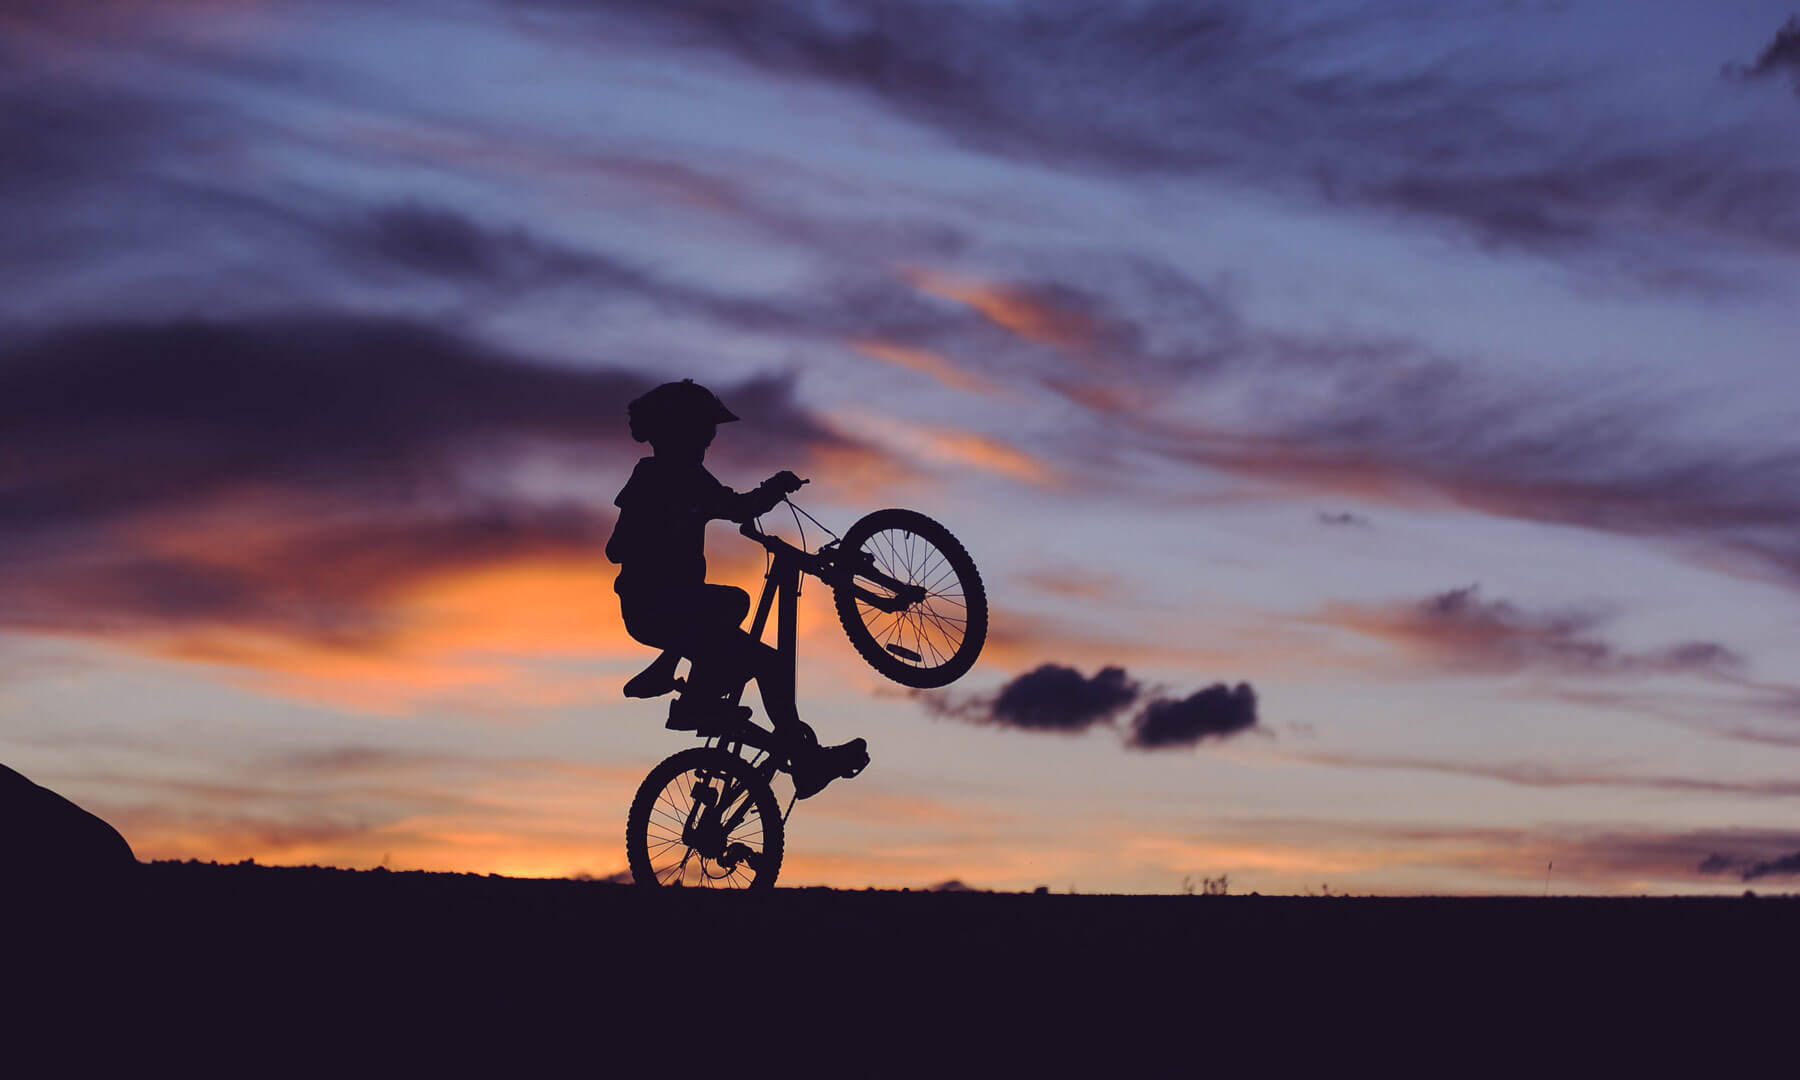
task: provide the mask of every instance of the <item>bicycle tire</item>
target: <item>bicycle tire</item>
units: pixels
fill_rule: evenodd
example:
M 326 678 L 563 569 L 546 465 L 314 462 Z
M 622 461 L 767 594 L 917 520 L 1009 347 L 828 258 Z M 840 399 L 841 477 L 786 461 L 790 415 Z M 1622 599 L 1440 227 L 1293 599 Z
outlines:
M 905 686 L 923 689 L 941 687 L 958 679 L 972 667 L 984 644 L 988 628 L 988 609 L 984 586 L 970 554 L 949 530 L 930 517 L 912 510 L 889 508 L 867 514 L 848 529 L 838 546 L 850 556 L 865 550 L 894 578 L 933 589 L 924 606 L 889 615 L 861 601 L 847 581 L 834 587 L 834 601 L 841 624 L 857 652 L 880 674 Z M 913 541 L 896 541 L 891 533 L 913 538 L 934 549 L 943 560 L 943 568 L 932 562 L 929 552 L 920 553 L 918 566 L 912 566 Z M 904 649 L 910 631 L 917 661 L 893 652 L 894 645 Z M 951 614 L 954 603 L 962 606 L 961 618 Z M 960 622 L 961 636 L 953 640 L 952 630 Z
M 640 785 L 628 813 L 626 832 L 627 861 L 635 884 L 646 887 L 668 887 L 676 885 L 757 890 L 772 888 L 779 872 L 784 846 L 784 826 L 778 802 L 771 787 L 744 758 L 715 747 L 695 747 L 677 753 L 657 764 Z M 701 854 L 682 842 L 679 826 L 656 816 L 673 819 L 672 810 L 682 812 L 691 804 L 690 786 L 703 773 L 742 782 L 760 821 L 759 842 L 752 873 L 747 879 L 723 870 L 723 864 Z M 671 877 L 669 864 L 679 848 L 684 854 L 678 872 Z M 735 830 L 730 838 L 747 843 Z

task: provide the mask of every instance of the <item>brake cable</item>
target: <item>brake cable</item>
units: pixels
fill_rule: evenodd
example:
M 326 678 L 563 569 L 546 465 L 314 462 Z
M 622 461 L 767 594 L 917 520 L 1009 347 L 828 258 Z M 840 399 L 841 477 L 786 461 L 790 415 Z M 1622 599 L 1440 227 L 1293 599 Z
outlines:
M 803 515 L 820 529 L 830 535 L 835 540 L 841 540 L 840 536 L 831 530 L 811 514 L 791 502 L 791 500 L 784 496 L 782 501 L 787 504 L 794 513 L 797 526 L 799 526 L 799 516 Z M 804 534 L 802 528 L 802 546 L 804 546 Z

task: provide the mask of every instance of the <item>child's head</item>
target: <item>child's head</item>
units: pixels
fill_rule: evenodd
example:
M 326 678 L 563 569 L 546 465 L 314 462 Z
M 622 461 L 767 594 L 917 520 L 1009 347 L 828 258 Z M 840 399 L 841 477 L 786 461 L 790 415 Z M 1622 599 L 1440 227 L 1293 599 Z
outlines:
M 657 455 L 675 457 L 702 456 L 714 437 L 718 424 L 738 420 L 712 392 L 689 379 L 660 385 L 631 402 L 628 407 L 630 430 L 635 441 L 650 443 Z

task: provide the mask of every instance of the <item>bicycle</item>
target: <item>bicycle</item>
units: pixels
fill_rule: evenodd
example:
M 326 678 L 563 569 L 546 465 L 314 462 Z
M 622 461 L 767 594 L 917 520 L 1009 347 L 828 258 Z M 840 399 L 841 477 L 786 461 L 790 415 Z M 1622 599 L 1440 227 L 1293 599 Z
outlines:
M 800 547 L 761 531 L 760 520 L 740 526 L 740 533 L 764 547 L 769 561 L 749 634 L 762 641 L 772 611 L 778 620 L 776 648 L 788 665 L 796 663 L 795 616 L 803 573 L 830 585 L 840 623 L 859 655 L 884 677 L 913 688 L 944 687 L 970 670 L 984 644 L 989 620 L 985 590 L 976 567 L 962 544 L 940 523 L 913 510 L 883 509 L 861 517 L 842 535 L 808 552 L 800 514 L 824 529 L 811 515 L 788 501 L 800 531 Z M 654 767 L 636 791 L 627 819 L 626 844 L 632 879 L 641 886 L 692 886 L 758 890 L 773 887 L 783 857 L 786 821 L 794 802 L 781 809 L 771 782 L 777 773 L 792 768 L 786 757 L 762 748 L 771 730 L 739 717 L 742 683 L 729 698 L 731 718 L 704 724 L 696 732 L 704 744 L 675 753 Z

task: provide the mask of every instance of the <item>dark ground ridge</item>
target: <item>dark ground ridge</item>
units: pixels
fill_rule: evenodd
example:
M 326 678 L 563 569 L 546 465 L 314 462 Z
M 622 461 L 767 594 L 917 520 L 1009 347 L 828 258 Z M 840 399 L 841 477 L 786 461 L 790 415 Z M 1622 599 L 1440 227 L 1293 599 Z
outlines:
M 721 1017 L 736 1031 L 778 1043 L 795 1024 L 857 1037 L 879 1030 L 878 1054 L 951 1054 L 948 1033 L 1059 1073 L 1065 1045 L 1105 1054 L 1149 1047 L 1195 1054 L 1226 1043 L 1341 1062 L 1345 1046 L 1419 1057 L 1422 1039 L 1457 1039 L 1487 1060 L 1578 1040 L 1599 1061 L 1657 1056 L 1663 1038 L 1767 1039 L 1791 1022 L 1791 992 L 1767 990 L 1771 977 L 1787 985 L 1800 933 L 1800 898 L 1401 898 L 1154 895 L 781 889 L 766 894 L 641 888 L 607 882 L 440 873 L 163 862 L 77 893 L 7 889 L 10 977 L 59 1009 L 74 1001 L 91 1015 L 146 1017 L 149 1031 L 248 1031 L 282 1045 L 341 1046 L 347 1030 L 409 1031 L 407 1046 L 442 1048 L 504 1028 L 601 1055 L 648 1044 L 651 1030 L 705 1059 Z
M 281 941 L 310 940 L 326 950 L 379 941 L 391 948 L 433 948 L 451 935 L 472 950 L 497 937 L 574 947 L 602 945 L 622 954 L 668 950 L 724 933 L 777 942 L 785 954 L 850 951 L 909 960 L 974 953 L 1064 964 L 1119 964 L 1198 949 L 1213 957 L 1320 959 L 1430 965 L 1452 953 L 1509 968 L 1601 957 L 1629 967 L 1645 959 L 1728 968 L 1800 942 L 1800 898 L 1775 896 L 1635 897 L 1407 897 L 1101 894 L 803 888 L 757 893 L 691 889 L 647 889 L 612 882 L 447 873 L 188 862 L 145 863 L 125 879 L 55 899 L 53 911 L 129 941 L 133 927 L 190 934 L 202 940 L 224 934 Z

